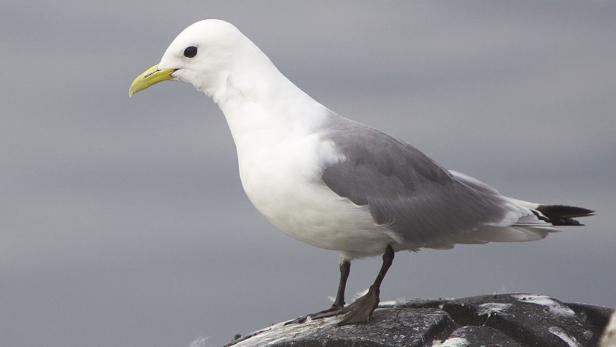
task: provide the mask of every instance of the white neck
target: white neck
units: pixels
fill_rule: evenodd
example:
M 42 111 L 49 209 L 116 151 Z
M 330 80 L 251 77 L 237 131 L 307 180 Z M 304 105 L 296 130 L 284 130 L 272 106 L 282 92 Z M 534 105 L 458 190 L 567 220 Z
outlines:
M 290 136 L 303 135 L 315 130 L 329 114 L 328 110 L 288 80 L 255 45 L 252 49 L 248 58 L 233 64 L 231 68 L 223 73 L 219 73 L 214 84 L 210 84 L 210 88 L 202 90 L 211 97 L 224 113 L 240 156 L 242 150 L 248 147 L 275 145 Z

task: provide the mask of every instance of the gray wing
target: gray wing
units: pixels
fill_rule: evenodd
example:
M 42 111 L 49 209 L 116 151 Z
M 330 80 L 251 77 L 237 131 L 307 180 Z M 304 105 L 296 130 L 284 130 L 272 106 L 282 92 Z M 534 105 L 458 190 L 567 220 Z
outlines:
M 339 195 L 347 198 L 358 205 L 367 205 L 376 223 L 387 225 L 406 242 L 420 244 L 446 242 L 457 238 L 458 234 L 488 224 L 497 224 L 503 220 L 507 212 L 505 198 L 491 188 L 458 179 L 414 147 L 376 130 L 348 120 L 343 119 L 329 125 L 325 137 L 332 142 L 347 159 L 324 168 L 322 179 L 329 188 Z

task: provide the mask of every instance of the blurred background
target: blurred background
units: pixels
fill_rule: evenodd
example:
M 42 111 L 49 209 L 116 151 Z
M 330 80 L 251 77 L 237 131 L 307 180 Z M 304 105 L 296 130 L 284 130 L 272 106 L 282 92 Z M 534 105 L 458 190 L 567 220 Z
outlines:
M 614 202 L 616 161 L 616 1 L 589 1 L 339 2 L 145 1 L 31 1 L 3 0 L 0 6 L 0 195 L 0 346 L 187 346 L 199 336 L 209 337 L 208 345 L 216 346 L 266 325 L 328 307 L 337 285 L 338 261 L 336 253 L 306 246 L 276 231 L 249 203 L 239 183 L 234 145 L 222 114 L 212 102 L 188 85 L 165 82 L 129 100 L 126 90 L 134 77 L 159 60 L 170 41 L 186 26 L 202 18 L 220 18 L 232 22 L 259 45 L 291 80 L 331 109 L 408 141 L 445 166 L 480 178 L 506 194 L 538 202 L 575 204 L 599 211 L 583 228 L 570 228 L 539 242 L 457 247 L 453 250 L 400 253 L 381 290 L 382 299 L 456 297 L 514 291 L 540 293 L 568 301 L 614 306 L 616 302 Z M 349 284 L 350 295 L 369 286 L 380 265 L 380 258 L 354 261 Z

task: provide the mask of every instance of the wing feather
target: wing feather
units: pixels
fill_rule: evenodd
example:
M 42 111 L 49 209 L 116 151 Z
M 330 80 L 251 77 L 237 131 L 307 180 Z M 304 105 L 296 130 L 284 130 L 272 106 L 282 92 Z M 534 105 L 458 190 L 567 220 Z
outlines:
M 333 142 L 344 159 L 324 166 L 322 181 L 334 192 L 358 205 L 367 206 L 375 222 L 387 226 L 405 241 L 416 245 L 455 242 L 465 242 L 477 243 L 493 241 L 499 238 L 496 231 L 491 238 L 488 229 L 513 225 L 521 218 L 532 213 L 529 209 L 515 204 L 492 188 L 473 178 L 456 172 L 449 172 L 414 147 L 379 131 L 342 118 L 328 126 L 323 138 Z M 522 234 L 510 233 L 505 238 L 524 238 Z M 476 231 L 478 238 L 466 237 Z

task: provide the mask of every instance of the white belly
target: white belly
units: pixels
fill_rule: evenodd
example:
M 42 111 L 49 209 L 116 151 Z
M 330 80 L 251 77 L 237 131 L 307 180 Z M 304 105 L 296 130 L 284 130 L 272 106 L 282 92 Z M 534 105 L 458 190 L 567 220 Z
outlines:
M 331 148 L 323 148 L 328 144 L 321 144 L 316 136 L 288 140 L 275 146 L 266 147 L 238 152 L 240 175 L 245 192 L 253 204 L 272 224 L 291 237 L 320 248 L 337 250 L 352 256 L 372 255 L 381 253 L 385 247 L 393 241 L 387 228 L 375 224 L 367 208 L 355 205 L 347 199 L 339 196 L 329 189 L 320 179 L 324 156 L 331 152 Z

